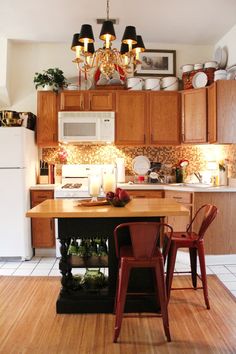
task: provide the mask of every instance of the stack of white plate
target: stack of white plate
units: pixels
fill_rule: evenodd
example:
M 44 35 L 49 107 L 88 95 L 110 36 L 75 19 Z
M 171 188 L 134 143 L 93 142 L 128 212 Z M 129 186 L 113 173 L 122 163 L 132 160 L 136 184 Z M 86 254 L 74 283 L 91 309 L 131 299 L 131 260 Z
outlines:
M 236 78 L 236 64 L 235 64 L 231 66 L 226 69 L 227 71 L 227 79 L 230 80 L 235 80 Z
M 216 70 L 214 73 L 214 81 L 221 80 L 226 80 L 227 78 L 227 71 L 225 70 Z

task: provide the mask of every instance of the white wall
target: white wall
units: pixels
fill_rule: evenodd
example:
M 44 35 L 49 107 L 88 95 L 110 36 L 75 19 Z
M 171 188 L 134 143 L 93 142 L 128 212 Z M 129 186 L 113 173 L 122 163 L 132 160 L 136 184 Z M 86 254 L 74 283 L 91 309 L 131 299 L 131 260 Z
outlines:
M 10 45 L 8 40 L 4 38 L 0 38 L 0 106 L 1 108 L 1 104 L 7 106 L 5 105 L 10 105 L 8 90 L 9 83 L 8 77 L 9 79 L 8 70 L 8 65 L 9 49 Z
M 36 91 L 34 87 L 33 80 L 35 72 L 50 68 L 51 67 L 58 67 L 63 71 L 65 76 L 69 79 L 72 77 L 76 78 L 77 74 L 76 66 L 72 61 L 74 58 L 74 53 L 70 48 L 70 44 L 62 43 L 48 43 L 12 42 L 11 45 L 10 55 L 8 60 L 9 70 L 11 106 L 5 108 L 20 111 L 30 111 L 36 114 Z M 180 66 L 187 63 L 194 63 L 203 62 L 212 59 L 213 51 L 213 46 L 201 46 L 168 44 L 154 43 L 145 44 L 147 49 L 169 49 L 176 50 L 177 64 L 176 62 L 177 73 L 180 78 L 181 74 Z
M 227 49 L 228 55 L 228 61 L 227 66 L 230 66 L 236 64 L 236 39 L 235 41 L 236 35 L 236 25 L 217 42 L 215 47 L 217 48 L 218 46 L 223 47 L 226 49 Z

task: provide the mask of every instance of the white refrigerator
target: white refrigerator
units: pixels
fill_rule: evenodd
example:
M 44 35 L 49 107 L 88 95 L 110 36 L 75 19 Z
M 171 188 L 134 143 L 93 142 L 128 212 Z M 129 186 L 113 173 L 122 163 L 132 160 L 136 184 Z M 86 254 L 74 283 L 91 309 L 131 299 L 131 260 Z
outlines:
M 31 220 L 25 216 L 27 210 L 30 209 L 30 187 L 36 183 L 37 165 L 37 157 L 38 159 L 37 147 L 35 143 L 35 136 L 34 131 L 21 127 L 0 127 L 0 257 L 20 257 L 24 260 L 28 260 L 32 257 L 33 253 L 31 238 Z

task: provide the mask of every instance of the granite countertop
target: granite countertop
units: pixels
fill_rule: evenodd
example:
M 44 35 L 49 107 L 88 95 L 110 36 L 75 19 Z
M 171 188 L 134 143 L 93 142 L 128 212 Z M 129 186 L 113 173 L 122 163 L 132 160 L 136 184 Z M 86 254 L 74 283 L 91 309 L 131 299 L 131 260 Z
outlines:
M 184 184 L 172 183 L 174 184 L 165 184 L 145 183 L 118 183 L 118 187 L 128 190 L 169 190 L 187 192 L 236 192 L 236 187 L 224 186 L 212 187 L 214 186 L 201 186 L 201 185 L 197 183 L 196 185 Z M 59 184 L 36 184 L 38 185 L 34 185 L 29 189 L 34 190 L 52 190 Z

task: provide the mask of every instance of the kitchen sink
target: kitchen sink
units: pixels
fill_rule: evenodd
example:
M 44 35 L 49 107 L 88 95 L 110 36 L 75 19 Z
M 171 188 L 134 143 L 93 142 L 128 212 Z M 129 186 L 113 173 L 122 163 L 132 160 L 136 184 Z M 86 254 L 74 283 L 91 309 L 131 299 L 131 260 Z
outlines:
M 213 186 L 211 184 L 195 183 L 185 183 L 182 185 L 189 187 L 204 188 L 209 188 Z

